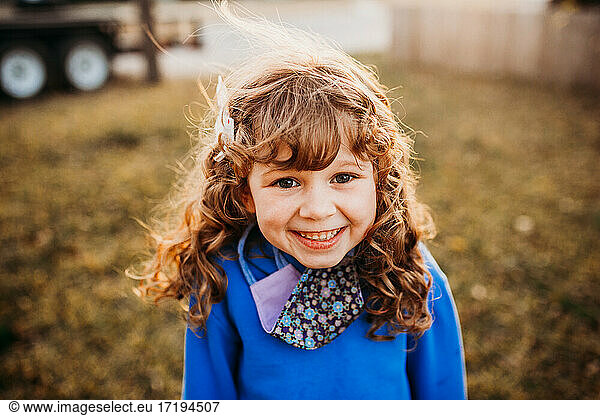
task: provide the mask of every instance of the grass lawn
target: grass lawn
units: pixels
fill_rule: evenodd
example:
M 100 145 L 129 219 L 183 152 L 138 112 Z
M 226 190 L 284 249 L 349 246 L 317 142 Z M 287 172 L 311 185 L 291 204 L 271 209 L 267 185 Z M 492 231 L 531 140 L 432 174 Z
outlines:
M 503 79 L 494 79 L 407 68 L 370 56 L 364 61 L 378 65 L 384 84 L 397 87 L 395 108 L 409 126 L 424 133 L 415 136 L 422 180 L 418 196 L 432 207 L 439 234 L 429 247 L 449 278 L 463 324 L 470 398 L 600 398 L 600 189 L 598 164 L 600 153 L 600 100 L 596 93 Z M 174 167 L 190 146 L 183 106 L 201 98 L 193 81 L 166 81 L 154 87 L 117 79 L 101 92 L 82 95 L 54 93 L 27 103 L 0 102 L 0 390 L 2 398 L 54 398 L 177 399 L 181 388 L 184 325 L 175 302 L 155 307 L 141 302 L 130 290 L 134 285 L 122 272 L 146 246 L 144 231 L 133 218 L 148 219 L 149 210 L 166 195 L 176 176 Z

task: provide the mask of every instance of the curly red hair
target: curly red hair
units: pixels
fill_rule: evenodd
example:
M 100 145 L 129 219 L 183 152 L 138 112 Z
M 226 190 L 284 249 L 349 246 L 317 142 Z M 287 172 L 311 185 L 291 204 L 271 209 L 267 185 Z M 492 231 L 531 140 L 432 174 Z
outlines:
M 332 162 L 343 142 L 347 143 L 355 156 L 372 162 L 376 178 L 377 207 L 375 222 L 355 251 L 355 260 L 360 277 L 369 288 L 366 308 L 371 324 L 367 337 L 379 340 L 389 340 L 402 331 L 420 336 L 432 323 L 427 307 L 427 299 L 431 281 L 418 248 L 418 241 L 433 237 L 435 230 L 427 208 L 415 199 L 416 174 L 411 167 L 413 141 L 393 112 L 384 87 L 373 70 L 333 47 L 302 34 L 263 23 L 252 23 L 250 33 L 258 33 L 274 42 L 288 42 L 285 49 L 275 47 L 247 62 L 225 80 L 230 90 L 227 107 L 235 125 L 235 140 L 231 143 L 215 142 L 210 133 L 201 133 L 200 140 L 191 157 L 194 164 L 181 180 L 175 206 L 167 210 L 175 216 L 175 224 L 163 219 L 163 231 L 150 231 L 155 242 L 152 254 L 139 273 L 128 272 L 140 280 L 139 294 L 157 300 L 170 297 L 187 301 L 192 294 L 197 300 L 188 312 L 190 324 L 204 328 L 212 306 L 224 299 L 228 278 L 216 260 L 226 247 L 236 243 L 245 228 L 255 217 L 244 208 L 243 198 L 247 190 L 247 178 L 253 163 L 270 163 L 297 170 L 321 170 Z M 224 16 L 238 28 L 250 24 L 224 10 Z M 285 161 L 275 160 L 281 145 L 291 149 L 291 157 Z M 227 157 L 217 162 L 214 158 L 222 150 Z M 388 328 L 384 335 L 375 333 L 386 324 Z

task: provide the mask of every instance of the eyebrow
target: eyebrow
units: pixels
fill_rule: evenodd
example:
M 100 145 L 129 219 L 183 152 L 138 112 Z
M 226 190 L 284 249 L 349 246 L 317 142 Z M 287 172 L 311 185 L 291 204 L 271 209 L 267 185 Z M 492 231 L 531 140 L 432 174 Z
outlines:
M 367 163 L 367 161 L 362 161 L 359 159 L 353 159 L 352 161 L 348 160 L 341 163 L 338 167 L 340 168 L 348 166 L 355 166 L 359 168 L 359 169 L 363 169 L 359 164 L 360 162 Z

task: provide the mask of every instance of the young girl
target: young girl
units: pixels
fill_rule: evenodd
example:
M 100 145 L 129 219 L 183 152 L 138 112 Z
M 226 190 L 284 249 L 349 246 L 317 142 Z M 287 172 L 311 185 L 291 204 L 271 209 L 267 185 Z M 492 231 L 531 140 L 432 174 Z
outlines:
M 422 241 L 433 236 L 433 225 L 425 207 L 415 200 L 416 175 L 410 168 L 412 141 L 403 131 L 374 72 L 342 52 L 305 35 L 264 24 L 253 24 L 251 32 L 271 42 L 271 49 L 251 59 L 217 85 L 216 127 L 205 134 L 193 160 L 197 163 L 181 185 L 182 210 L 178 225 L 162 234 L 154 233 L 157 243 L 153 260 L 149 262 L 141 292 L 154 298 L 175 297 L 189 305 L 182 398 L 189 399 L 466 399 L 464 358 L 458 317 L 448 282 Z M 229 21 L 241 27 L 248 24 L 227 15 Z

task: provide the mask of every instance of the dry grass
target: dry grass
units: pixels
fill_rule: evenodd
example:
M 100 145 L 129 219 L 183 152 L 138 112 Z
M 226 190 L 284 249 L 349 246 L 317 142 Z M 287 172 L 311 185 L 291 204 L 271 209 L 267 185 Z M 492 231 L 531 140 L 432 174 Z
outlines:
M 380 67 L 384 84 L 406 86 L 396 92 L 407 110 L 406 124 L 429 135 L 416 137 L 422 177 L 420 196 L 432 207 L 440 234 L 429 246 L 450 279 L 463 324 L 471 398 L 600 398 L 599 275 L 600 198 L 597 163 L 600 150 L 600 101 L 595 94 L 512 81 L 485 79 L 405 68 L 370 57 Z M 116 81 L 102 92 L 86 95 L 54 94 L 26 104 L 1 103 L 0 114 L 0 263 L 0 388 L 2 398 L 178 398 L 180 394 L 184 327 L 173 304 L 156 308 L 142 303 L 131 292 L 132 283 L 121 273 L 145 244 L 143 232 L 132 217 L 145 218 L 154 201 L 163 197 L 176 176 L 168 167 L 184 154 L 189 144 L 182 106 L 198 98 L 193 82 L 177 81 L 151 87 Z

